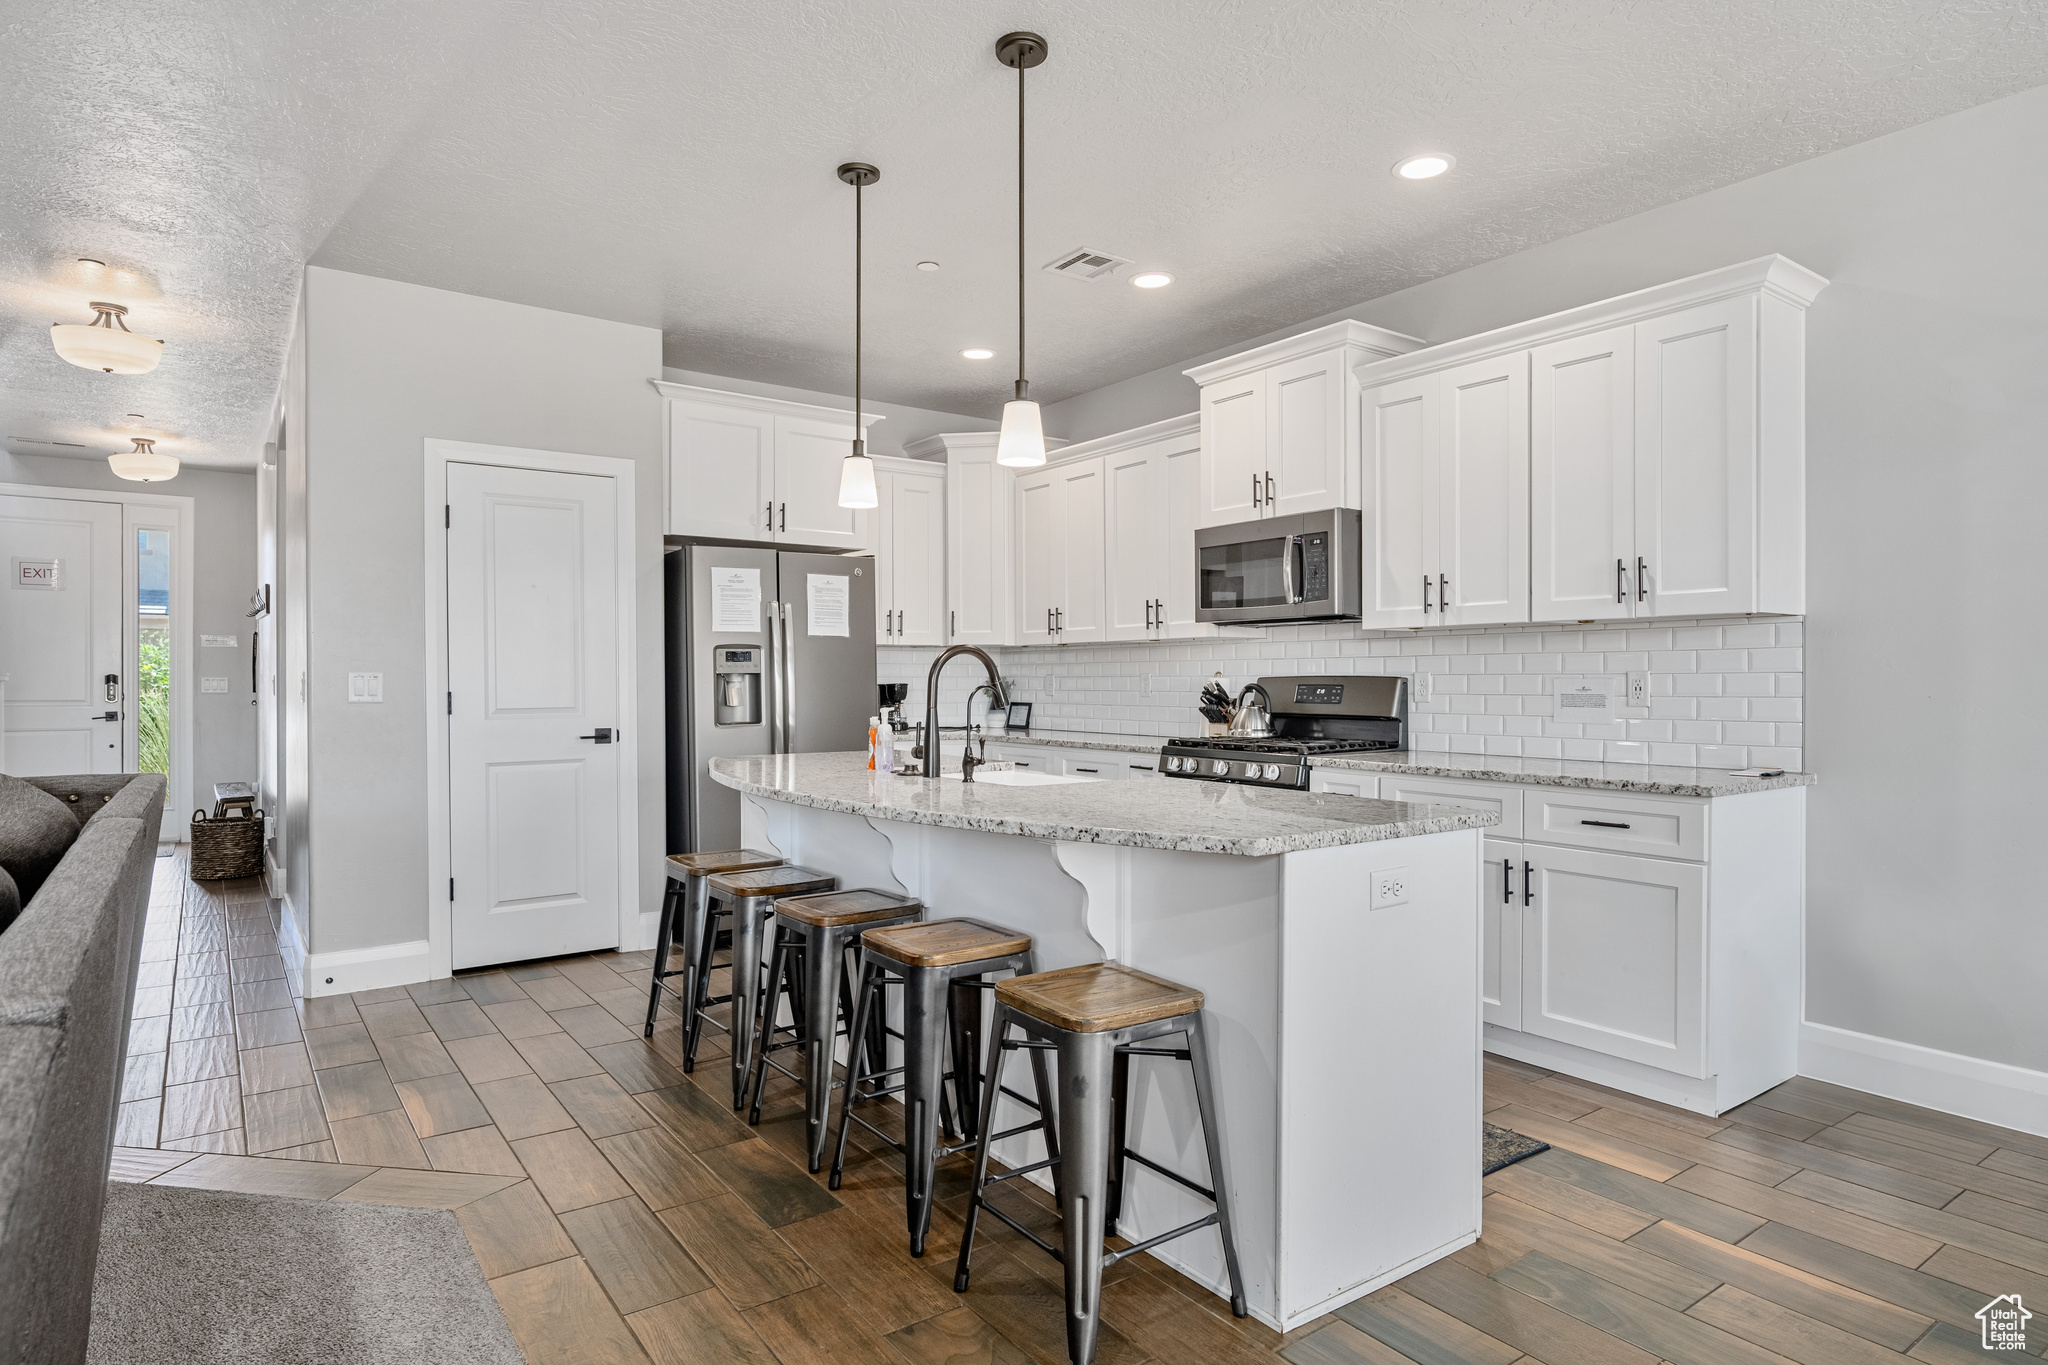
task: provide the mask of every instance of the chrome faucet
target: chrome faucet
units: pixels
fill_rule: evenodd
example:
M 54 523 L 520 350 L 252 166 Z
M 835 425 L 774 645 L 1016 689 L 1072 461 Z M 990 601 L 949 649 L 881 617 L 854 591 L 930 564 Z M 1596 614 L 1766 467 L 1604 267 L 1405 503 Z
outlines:
M 989 681 L 985 685 L 993 695 L 992 707 L 1007 707 L 1008 702 L 995 662 L 983 649 L 971 645 L 957 644 L 942 651 L 935 659 L 928 674 L 923 742 L 915 755 L 921 760 L 923 776 L 939 777 L 942 773 L 940 732 L 938 721 L 938 691 L 940 676 L 946 664 L 957 655 L 968 654 L 979 660 L 986 671 Z M 962 782 L 973 782 L 973 769 L 986 760 L 974 757 L 971 725 L 963 749 Z

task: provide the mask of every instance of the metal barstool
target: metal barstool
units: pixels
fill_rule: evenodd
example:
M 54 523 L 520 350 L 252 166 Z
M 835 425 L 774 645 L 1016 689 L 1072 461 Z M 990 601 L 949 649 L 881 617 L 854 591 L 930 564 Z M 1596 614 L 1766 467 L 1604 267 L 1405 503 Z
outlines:
M 706 900 L 717 903 L 709 907 L 698 948 L 698 979 L 709 978 L 718 919 L 730 916 L 731 982 L 727 997 L 705 998 L 686 1014 L 685 1068 L 692 1066 L 703 1023 L 722 1027 L 708 1015 L 708 1006 L 729 1002 L 728 1031 L 734 1110 L 743 1106 L 760 1011 L 763 932 L 778 898 L 836 890 L 837 877 L 796 866 L 783 864 L 768 868 L 710 875 L 706 881 Z
M 971 919 L 958 918 L 866 930 L 861 937 L 862 967 L 852 1028 L 858 1037 L 866 1028 L 870 1011 L 887 985 L 904 986 L 902 1082 L 886 1086 L 877 1083 L 898 1072 L 877 1055 L 866 1072 L 850 1064 L 829 1184 L 839 1189 L 851 1123 L 857 1122 L 906 1154 L 906 1208 L 911 1254 L 923 1257 L 932 1217 L 931 1202 L 937 1164 L 943 1158 L 975 1146 L 984 1128 L 976 1122 L 982 989 L 993 972 L 1032 973 L 1035 967 L 1031 936 Z M 899 1144 L 853 1111 L 857 1104 L 899 1091 L 904 1098 L 904 1141 Z M 938 1142 L 947 1076 L 953 1080 L 961 1141 L 942 1148 Z M 1033 1052 L 1037 1101 L 1009 1091 L 1011 1097 L 1046 1113 L 1050 1092 L 1043 1056 Z M 952 1071 L 942 1069 L 948 1040 L 952 1050 Z M 1040 1126 L 1035 1122 L 1012 1131 L 1020 1133 Z
M 699 950 L 708 918 L 707 878 L 715 874 L 754 870 L 784 865 L 784 858 L 752 849 L 711 852 L 674 854 L 667 856 L 667 885 L 660 918 L 644 1036 L 652 1038 L 663 992 L 676 996 L 682 1001 L 685 1034 L 689 1035 L 691 1017 L 708 988 L 698 969 Z M 669 970 L 670 953 L 676 944 L 676 923 L 682 920 L 681 946 L 685 964 L 679 970 Z M 684 976 L 684 990 L 679 993 L 665 984 L 668 977 Z M 694 1047 L 685 1047 L 685 1071 L 694 1070 Z
M 1064 1264 L 1069 1359 L 1075 1365 L 1092 1365 L 1099 1333 L 1101 1276 L 1106 1266 L 1212 1224 L 1219 1228 L 1231 1293 L 1231 1312 L 1242 1319 L 1248 1312 L 1236 1250 L 1199 992 L 1116 963 L 1098 963 L 999 981 L 981 1123 L 986 1130 L 1000 1086 L 1003 1056 L 1019 1048 L 1055 1052 L 1058 1065 L 1057 1120 L 1058 1146 L 1050 1158 L 1060 1185 L 1063 1248 L 1057 1249 L 984 1200 L 990 1144 L 983 1144 L 977 1155 L 955 1283 L 956 1292 L 966 1292 L 976 1219 L 984 1208 Z M 1124 1137 L 1128 1084 L 1119 1091 L 1113 1080 L 1119 1063 L 1142 1055 L 1190 1061 L 1213 1189 L 1204 1187 L 1128 1148 Z M 1123 1165 L 1128 1158 L 1213 1202 L 1215 1212 L 1121 1250 L 1106 1251 L 1103 1240 L 1113 1222 L 1111 1181 L 1120 1197 Z M 1177 1033 L 1187 1036 L 1187 1049 L 1141 1047 L 1146 1040 Z M 1008 1038 L 1012 1024 L 1028 1035 L 1024 1041 Z
M 884 890 L 863 889 L 784 897 L 775 903 L 775 932 L 763 1018 L 754 1054 L 750 1124 L 758 1124 L 771 1052 L 790 1046 L 802 1046 L 806 1063 L 801 1079 L 777 1064 L 775 1069 L 806 1086 L 806 1147 L 810 1172 L 816 1173 L 822 1166 L 832 1089 L 837 1020 L 843 998 L 850 1006 L 852 992 L 840 995 L 846 953 L 862 930 L 914 922 L 923 912 L 922 902 Z M 775 1043 L 778 1013 L 789 954 L 801 953 L 800 997 L 793 1005 L 793 1042 Z M 857 1030 L 849 1030 L 849 1075 L 857 1069 L 861 1038 Z

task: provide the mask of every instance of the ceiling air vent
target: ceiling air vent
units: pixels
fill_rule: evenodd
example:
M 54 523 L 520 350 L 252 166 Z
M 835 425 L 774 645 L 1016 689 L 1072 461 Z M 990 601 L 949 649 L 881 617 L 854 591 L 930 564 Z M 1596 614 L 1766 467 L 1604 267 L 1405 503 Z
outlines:
M 1089 281 L 1111 278 L 1121 269 L 1132 264 L 1130 260 L 1087 248 L 1080 247 L 1062 253 L 1041 267 L 1045 272 L 1075 279 Z

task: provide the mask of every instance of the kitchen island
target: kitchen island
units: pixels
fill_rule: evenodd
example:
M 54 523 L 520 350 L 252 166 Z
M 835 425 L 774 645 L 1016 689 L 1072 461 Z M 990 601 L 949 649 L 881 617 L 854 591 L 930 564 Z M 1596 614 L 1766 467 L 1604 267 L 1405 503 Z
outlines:
M 744 843 L 839 877 L 843 886 L 896 890 L 922 899 L 931 918 L 970 916 L 1032 933 L 1041 970 L 1112 959 L 1204 991 L 1246 1294 L 1255 1317 L 1286 1331 L 1476 1240 L 1480 1197 L 1480 844 L 1495 814 L 1463 808 L 1188 782 L 1101 782 L 984 768 L 973 782 L 868 772 L 863 753 L 713 759 L 711 777 L 741 794 Z M 1134 1066 L 1133 1147 L 1202 1184 L 1208 1177 L 1188 1069 L 1167 1061 Z M 1120 1232 L 1137 1241 L 1207 1212 L 1179 1187 L 1134 1165 Z M 1153 1254 L 1211 1290 L 1226 1293 L 1219 1239 L 1208 1230 L 1163 1246 Z M 1013 1165 L 1043 1156 L 1034 1135 L 996 1148 Z M 1028 1112 L 1015 1105 L 998 1114 L 998 1128 L 1020 1123 Z

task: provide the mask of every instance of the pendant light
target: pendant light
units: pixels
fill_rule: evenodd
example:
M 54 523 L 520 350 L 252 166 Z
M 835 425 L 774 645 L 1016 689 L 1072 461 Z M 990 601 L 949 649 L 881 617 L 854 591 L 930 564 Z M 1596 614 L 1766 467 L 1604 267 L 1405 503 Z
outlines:
M 1018 71 L 1017 175 L 1018 179 L 1018 373 L 1013 400 L 1005 403 L 997 446 L 997 463 L 1013 467 L 1036 467 L 1046 462 L 1045 442 L 1039 405 L 1030 399 L 1025 367 L 1025 115 L 1024 72 L 1044 62 L 1048 50 L 1045 38 L 1031 32 L 1012 32 L 999 39 L 995 51 L 1001 63 Z
M 147 438 L 131 438 L 135 444 L 132 450 L 108 456 L 108 462 L 113 473 L 124 480 L 146 482 L 164 481 L 176 477 L 181 464 L 177 457 L 154 451 L 154 440 Z
M 854 187 L 856 192 L 854 403 L 855 434 L 851 453 L 843 460 L 838 505 L 845 508 L 868 509 L 877 507 L 879 502 L 874 462 L 866 453 L 861 408 L 862 384 L 862 190 L 879 179 L 879 170 L 871 164 L 850 162 L 838 166 L 836 174 L 841 181 Z
M 161 357 L 164 342 L 131 333 L 123 320 L 128 310 L 123 305 L 93 301 L 89 306 L 95 313 L 94 321 L 82 324 L 52 324 L 52 341 L 58 355 L 74 365 L 107 373 L 138 374 L 154 370 Z

